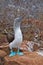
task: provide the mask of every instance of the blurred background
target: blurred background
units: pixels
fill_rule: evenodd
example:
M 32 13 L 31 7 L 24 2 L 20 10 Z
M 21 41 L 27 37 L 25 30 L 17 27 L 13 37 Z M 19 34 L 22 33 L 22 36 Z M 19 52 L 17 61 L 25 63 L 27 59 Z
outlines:
M 21 27 L 23 35 L 24 40 L 34 41 L 43 43 L 43 0 L 0 0 L 0 46 L 2 42 L 11 42 L 12 41 L 14 37 L 12 36 L 14 35 L 13 28 L 13 23 L 15 18 L 19 16 L 24 16 L 24 18 L 21 24 Z

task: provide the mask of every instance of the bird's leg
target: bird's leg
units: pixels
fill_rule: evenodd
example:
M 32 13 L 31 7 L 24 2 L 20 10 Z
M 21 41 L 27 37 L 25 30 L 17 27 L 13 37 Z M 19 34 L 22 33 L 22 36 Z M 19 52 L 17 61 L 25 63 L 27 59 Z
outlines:
M 11 51 L 9 55 L 9 57 L 11 57 L 16 55 L 16 51 L 15 53 L 11 48 Z
M 23 52 L 22 53 L 18 47 L 18 49 L 17 54 L 21 56 L 24 55 Z

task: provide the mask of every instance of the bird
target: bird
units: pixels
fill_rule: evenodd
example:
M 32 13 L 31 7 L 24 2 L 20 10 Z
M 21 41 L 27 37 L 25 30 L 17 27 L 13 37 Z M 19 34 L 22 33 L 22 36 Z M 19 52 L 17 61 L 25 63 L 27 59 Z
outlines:
M 14 19 L 14 23 L 13 27 L 14 33 L 14 39 L 9 45 L 11 51 L 10 52 L 9 56 L 12 57 L 10 56 L 15 56 L 16 54 L 21 55 L 23 55 L 23 52 L 20 51 L 20 47 L 22 43 L 23 39 L 23 36 L 21 30 L 20 25 L 23 19 L 23 17 L 18 17 Z M 12 48 L 17 48 L 18 49 L 17 52 L 14 52 Z

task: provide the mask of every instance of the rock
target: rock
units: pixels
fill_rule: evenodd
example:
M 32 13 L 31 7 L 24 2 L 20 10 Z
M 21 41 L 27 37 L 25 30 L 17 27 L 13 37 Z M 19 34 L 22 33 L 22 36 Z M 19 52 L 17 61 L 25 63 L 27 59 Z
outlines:
M 9 45 L 2 45 L 1 47 L 0 45 L 0 49 L 4 51 L 8 54 L 10 53 Z
M 37 51 L 39 48 L 38 44 L 37 46 L 38 42 L 37 44 L 34 44 L 33 49 L 33 51 Z
M 0 51 L 0 57 L 5 57 L 7 54 L 5 51 L 1 50 Z
M 21 49 L 24 51 L 30 51 L 31 52 L 36 51 L 40 48 L 40 44 L 32 41 L 28 41 L 24 40 L 20 48 Z
M 24 55 L 22 56 L 18 56 L 18 55 L 11 57 L 8 56 L 4 57 L 5 61 L 4 65 L 43 65 L 43 57 L 39 55 L 35 52 L 30 53 L 28 52 L 24 52 Z
M 0 65 L 4 65 L 4 60 L 1 56 L 0 61 Z
M 13 41 L 14 37 L 14 34 L 10 33 L 8 33 L 8 32 L 5 28 L 4 33 L 6 36 L 9 43 Z
M 43 42 L 43 31 L 42 30 L 40 34 L 40 38 Z
M 0 46 L 3 45 L 7 45 L 5 44 L 9 42 L 8 41 L 6 35 L 0 34 Z
M 8 43 L 9 45 L 6 35 L 2 34 L 0 34 L 0 50 L 6 51 L 8 54 L 9 50 Z

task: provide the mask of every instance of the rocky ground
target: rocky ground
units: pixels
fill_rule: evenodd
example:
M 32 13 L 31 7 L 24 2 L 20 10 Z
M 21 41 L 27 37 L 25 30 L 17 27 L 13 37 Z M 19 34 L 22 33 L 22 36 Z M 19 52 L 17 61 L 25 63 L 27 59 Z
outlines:
M 37 51 L 32 52 L 29 51 L 26 47 L 27 42 L 30 42 L 28 41 L 24 41 L 22 46 L 20 47 L 22 47 L 21 50 L 24 54 L 23 56 L 15 55 L 17 56 L 9 57 L 9 47 L 7 46 L 0 49 L 0 65 L 43 65 L 43 56 L 39 55 L 35 52 L 37 52 L 38 48 L 37 50 L 36 47 L 33 48 Z M 5 51 L 5 49 L 6 49 L 6 50 Z
M 10 43 L 12 39 L 13 41 L 13 28 L 9 23 L 8 26 L 10 27 L 7 27 L 7 30 L 5 25 L 7 25 L 7 22 L 4 21 L 2 26 L 2 21 L 0 24 L 0 30 L 1 28 L 0 33 L 0 65 L 43 65 L 43 56 L 37 54 L 36 52 L 41 48 L 43 48 L 43 22 L 38 20 L 33 19 L 31 18 L 32 19 L 27 19 L 22 21 L 21 26 L 22 31 L 24 40 L 22 46 L 21 44 L 20 50 L 24 52 L 24 55 L 23 56 L 19 56 L 17 55 L 13 57 L 9 58 L 11 57 L 8 56 L 10 52 L 9 45 L 8 47 L 9 41 Z M 6 35 L 5 29 L 8 33 Z M 16 50 L 15 48 L 14 50 Z M 13 23 L 12 22 L 12 24 L 13 24 Z

